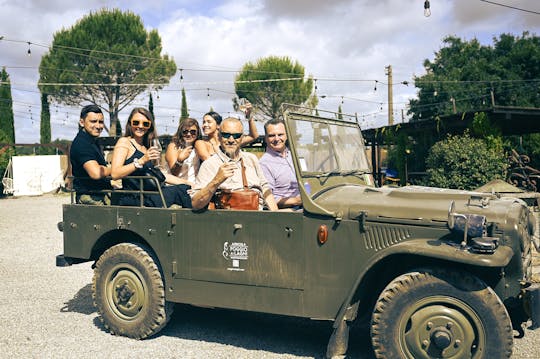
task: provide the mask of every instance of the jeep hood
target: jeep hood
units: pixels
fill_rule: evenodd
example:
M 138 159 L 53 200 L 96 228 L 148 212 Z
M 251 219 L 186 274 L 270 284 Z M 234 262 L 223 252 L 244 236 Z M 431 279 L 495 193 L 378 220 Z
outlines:
M 334 213 L 340 213 L 342 217 L 351 219 L 356 218 L 364 211 L 369 219 L 380 218 L 388 218 L 410 220 L 422 222 L 446 222 L 448 218 L 448 213 L 451 203 L 455 202 L 455 211 L 463 213 L 472 213 L 485 215 L 491 221 L 499 222 L 504 220 L 509 209 L 508 201 L 522 201 L 512 197 L 499 198 L 493 194 L 449 189 L 415 186 L 409 186 L 396 188 L 390 187 L 376 188 L 352 184 L 333 187 L 314 195 L 313 201 L 319 206 Z

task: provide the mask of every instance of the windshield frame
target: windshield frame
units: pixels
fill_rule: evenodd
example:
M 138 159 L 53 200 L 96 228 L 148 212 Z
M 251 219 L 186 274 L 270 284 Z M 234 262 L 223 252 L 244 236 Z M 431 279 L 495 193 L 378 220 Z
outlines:
M 316 203 L 317 194 L 332 188 L 349 184 L 374 187 L 371 165 L 365 149 L 365 144 L 359 124 L 355 121 L 331 118 L 316 116 L 306 113 L 308 109 L 296 110 L 296 108 L 289 108 L 284 111 L 283 115 L 294 166 L 305 210 L 311 212 L 339 217 L 341 215 L 325 210 Z M 342 168 L 349 167 L 342 163 L 348 159 L 340 158 L 340 153 L 345 153 L 342 149 L 336 151 L 336 134 L 330 129 L 334 128 L 336 133 L 340 128 L 345 128 L 349 135 L 355 137 L 358 132 L 357 138 L 352 138 L 351 144 L 356 148 L 352 151 L 360 158 L 355 162 L 362 164 L 361 168 Z M 331 149 L 334 163 L 330 168 L 322 167 L 318 169 L 310 168 L 306 163 L 307 151 L 318 146 L 327 146 L 320 148 Z M 319 124 L 329 130 L 318 138 L 324 142 L 326 136 L 329 143 L 314 143 L 312 148 L 308 138 L 310 134 L 304 139 L 304 143 L 300 142 L 301 135 L 296 135 L 298 121 L 303 121 L 304 123 Z M 313 130 L 317 127 L 313 126 L 309 129 Z M 317 136 L 313 135 L 313 140 Z

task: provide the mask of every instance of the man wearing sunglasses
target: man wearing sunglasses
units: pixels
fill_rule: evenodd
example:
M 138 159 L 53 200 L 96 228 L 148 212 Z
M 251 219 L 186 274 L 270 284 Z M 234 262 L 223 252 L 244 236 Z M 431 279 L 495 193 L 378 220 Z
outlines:
M 236 118 L 229 117 L 222 121 L 220 128 L 219 141 L 220 147 L 216 154 L 212 156 L 203 162 L 200 167 L 193 190 L 192 201 L 193 209 L 201 209 L 207 206 L 215 193 L 218 189 L 239 190 L 243 188 L 241 165 L 243 161 L 246 177 L 250 189 L 257 190 L 260 194 L 260 202 L 259 209 L 266 207 L 270 210 L 277 210 L 278 208 L 268 184 L 259 165 L 257 157 L 251 153 L 241 151 L 240 147 L 243 135 L 243 126 L 241 121 Z
M 277 119 L 271 119 L 264 124 L 265 134 L 266 151 L 259 161 L 264 174 L 269 183 L 279 208 L 286 208 L 299 209 L 302 207 L 302 203 L 291 154 L 287 146 L 287 137 L 284 122 Z
M 98 105 L 86 105 L 81 111 L 79 123 L 79 131 L 71 145 L 70 152 L 70 160 L 72 168 L 72 173 L 75 178 L 73 184 L 76 194 L 76 199 L 77 203 L 97 205 L 101 205 L 110 204 L 109 196 L 99 192 L 103 190 L 111 189 L 110 181 L 104 178 L 111 175 L 111 168 L 107 164 L 102 152 L 96 141 L 104 128 L 104 116 Z

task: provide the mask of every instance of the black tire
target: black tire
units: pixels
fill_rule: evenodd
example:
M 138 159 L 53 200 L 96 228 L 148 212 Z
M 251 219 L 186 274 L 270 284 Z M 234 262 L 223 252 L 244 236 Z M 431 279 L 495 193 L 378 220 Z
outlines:
M 372 316 L 371 331 L 372 343 L 376 357 L 392 359 L 399 358 L 510 358 L 513 345 L 512 327 L 509 316 L 504 305 L 494 291 L 478 278 L 462 272 L 446 270 L 422 269 L 417 271 L 404 274 L 392 281 L 383 291 L 378 299 Z
M 136 339 L 144 339 L 160 331 L 168 323 L 174 307 L 173 303 L 166 302 L 164 283 L 160 269 L 151 255 L 151 251 L 133 243 L 121 243 L 106 250 L 96 263 L 93 279 L 93 298 L 101 321 L 111 334 L 124 336 Z

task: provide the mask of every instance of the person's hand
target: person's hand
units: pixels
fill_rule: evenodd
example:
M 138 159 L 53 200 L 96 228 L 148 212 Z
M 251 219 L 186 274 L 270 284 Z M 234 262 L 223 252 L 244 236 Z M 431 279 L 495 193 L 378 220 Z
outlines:
M 147 151 L 145 155 L 142 157 L 145 157 L 145 163 L 151 160 L 155 160 L 160 159 L 161 153 L 156 147 L 150 147 Z
M 178 160 L 179 162 L 183 162 L 190 156 L 193 149 L 193 146 L 187 146 L 179 151 L 178 154 Z
M 225 163 L 224 163 L 220 166 L 216 175 L 216 178 L 220 184 L 223 182 L 234 175 L 234 171 L 238 168 L 234 162 L 227 162 Z
M 251 114 L 253 107 L 251 103 L 250 102 L 246 102 L 245 107 L 244 114 L 245 112 L 246 119 L 251 119 Z

